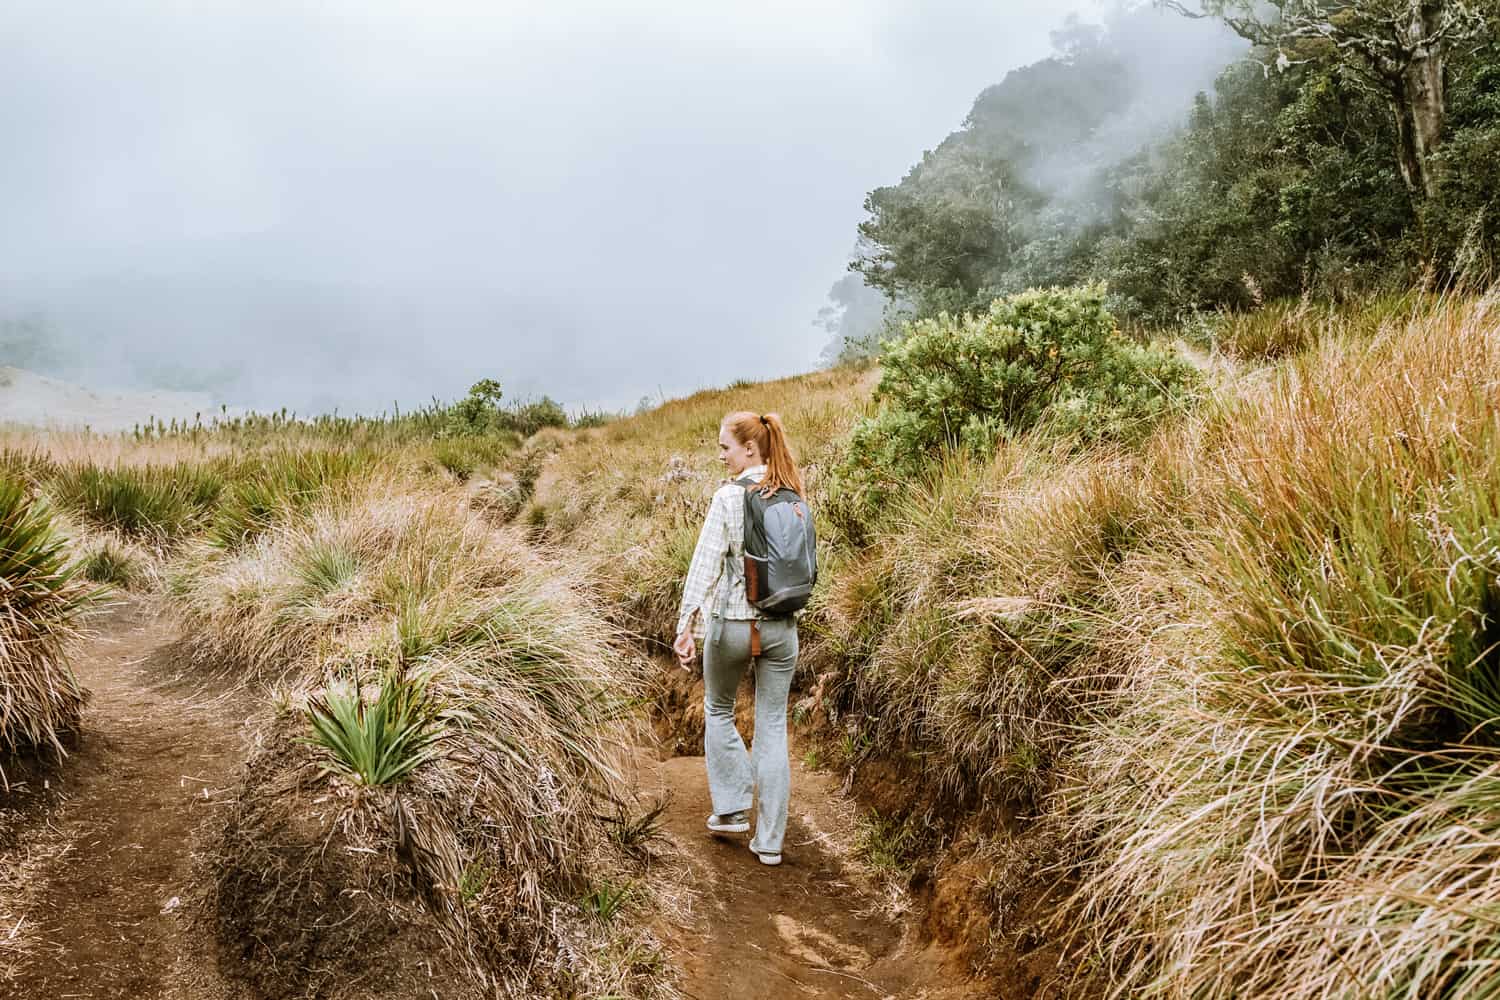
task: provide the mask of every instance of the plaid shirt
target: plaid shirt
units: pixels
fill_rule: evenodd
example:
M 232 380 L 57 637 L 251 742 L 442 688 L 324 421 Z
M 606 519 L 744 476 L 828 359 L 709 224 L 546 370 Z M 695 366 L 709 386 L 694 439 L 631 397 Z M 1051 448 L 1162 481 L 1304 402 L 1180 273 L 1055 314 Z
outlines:
M 731 482 L 720 487 L 713 496 L 705 523 L 701 529 L 685 582 L 676 634 L 681 635 L 691 627 L 695 642 L 701 645 L 706 636 L 708 615 L 715 614 L 725 619 L 746 620 L 763 617 L 746 602 L 743 573 L 724 573 L 727 556 L 742 560 L 744 524 L 744 488 Z M 766 466 L 761 465 L 748 468 L 735 478 L 750 477 L 757 482 L 765 476 Z

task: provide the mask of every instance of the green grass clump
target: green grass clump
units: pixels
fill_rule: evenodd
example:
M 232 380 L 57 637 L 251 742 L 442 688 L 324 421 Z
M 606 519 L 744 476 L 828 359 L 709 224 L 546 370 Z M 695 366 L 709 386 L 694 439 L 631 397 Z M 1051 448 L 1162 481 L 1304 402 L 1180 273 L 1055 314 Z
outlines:
M 629 883 L 614 884 L 607 881 L 602 881 L 597 884 L 579 901 L 586 913 L 603 922 L 609 922 L 617 916 L 633 897 L 634 887 Z
M 183 462 L 172 465 L 117 465 L 109 468 L 86 463 L 63 466 L 50 480 L 47 486 L 59 504 L 95 526 L 117 532 L 122 536 L 147 543 L 164 544 L 175 542 L 197 529 L 216 504 L 225 486 L 222 478 L 214 468 L 201 464 Z
M 309 741 L 326 752 L 325 771 L 347 775 L 363 786 L 371 787 L 399 783 L 416 768 L 441 754 L 446 735 L 439 702 L 430 695 L 427 675 L 392 669 L 383 673 L 377 698 L 367 703 L 356 684 L 331 684 L 308 701 L 307 713 L 313 734 Z
M 467 481 L 477 473 L 498 468 L 521 443 L 521 437 L 511 432 L 502 432 L 482 435 L 448 438 L 435 441 L 432 446 L 432 454 L 434 463 L 461 482 Z
M 16 481 L 0 476 L 0 610 L 0 754 L 9 755 L 29 748 L 50 747 L 61 753 L 60 734 L 76 726 L 86 697 L 65 662 L 68 647 L 78 636 L 80 617 L 94 594 L 77 576 L 77 567 L 66 563 L 63 539 L 54 531 L 48 511 Z
M 133 586 L 142 577 L 142 569 L 136 558 L 128 548 L 110 539 L 106 538 L 87 552 L 79 561 L 79 570 L 84 578 L 96 583 L 125 588 Z
M 208 530 L 208 538 L 217 546 L 232 551 L 250 543 L 275 524 L 307 510 L 319 499 L 350 484 L 360 475 L 372 471 L 378 463 L 376 456 L 366 451 L 292 450 L 269 453 L 236 474 Z

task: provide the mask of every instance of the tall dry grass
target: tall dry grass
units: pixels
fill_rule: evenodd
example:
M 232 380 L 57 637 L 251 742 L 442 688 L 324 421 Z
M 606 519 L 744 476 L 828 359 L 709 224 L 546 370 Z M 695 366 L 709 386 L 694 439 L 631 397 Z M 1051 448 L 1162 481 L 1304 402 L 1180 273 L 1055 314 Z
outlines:
M 629 938 L 647 955 L 654 947 L 648 933 L 623 921 L 602 928 L 588 922 L 575 901 L 595 879 L 619 877 L 628 864 L 610 849 L 608 815 L 631 800 L 615 768 L 626 735 L 625 714 L 643 695 L 640 661 L 618 643 L 601 615 L 565 576 L 539 559 L 516 535 L 490 528 L 458 488 L 440 489 L 423 480 L 381 480 L 347 496 L 327 498 L 302 517 L 281 523 L 233 552 L 205 543 L 179 571 L 173 586 L 198 660 L 233 664 L 247 678 L 289 686 L 292 710 L 323 687 L 375 685 L 392 670 L 419 671 L 446 732 L 440 754 L 416 767 L 393 791 L 369 789 L 355 798 L 341 824 L 367 832 L 365 844 L 405 856 L 453 948 L 483 982 L 525 992 L 555 988 L 558 956 L 576 952 L 575 934 L 607 950 Z M 254 802 L 268 794 L 263 774 L 242 788 L 244 828 L 233 831 L 224 885 L 245 896 L 245 858 L 260 858 L 277 825 L 256 826 Z M 577 958 L 564 971 L 596 987 L 607 979 L 627 995 L 649 995 L 663 987 L 662 969 L 636 974 L 623 965 Z M 295 749 L 284 726 L 267 768 L 288 757 L 312 764 L 314 752 Z M 325 774 L 315 781 L 337 785 L 343 779 Z
M 1335 338 L 1290 363 L 1195 426 L 1157 441 L 1145 482 L 1159 506 L 1151 563 L 1119 584 L 1141 613 L 1120 649 L 1127 684 L 1089 713 L 1080 734 L 1074 779 L 1055 801 L 1079 837 L 1085 879 L 1069 914 L 1120 996 L 1467 997 L 1500 993 L 1500 625 L 1500 338 L 1496 302 L 1452 303 L 1406 322 L 1389 322 L 1374 339 Z
M 54 530 L 49 511 L 16 481 L 0 477 L 0 757 L 40 748 L 63 752 L 59 735 L 76 727 L 86 696 L 65 662 L 70 645 L 79 637 L 82 613 L 94 592 L 66 559 L 63 540 Z M 0 767 L 0 785 L 5 773 Z
M 1074 741 L 1080 706 L 1113 678 L 1103 639 L 1113 628 L 1112 575 L 1149 528 L 1148 509 L 1131 456 L 1125 453 L 1073 455 L 1024 442 L 1004 447 L 991 463 L 950 455 L 931 480 L 915 485 L 896 501 L 874 543 L 848 559 L 807 628 L 817 641 L 812 656 L 844 674 L 829 696 L 862 732 L 862 745 L 884 754 L 907 752 L 922 760 L 927 792 L 960 804 L 992 799 L 1028 804 L 1049 786 L 1055 766 Z

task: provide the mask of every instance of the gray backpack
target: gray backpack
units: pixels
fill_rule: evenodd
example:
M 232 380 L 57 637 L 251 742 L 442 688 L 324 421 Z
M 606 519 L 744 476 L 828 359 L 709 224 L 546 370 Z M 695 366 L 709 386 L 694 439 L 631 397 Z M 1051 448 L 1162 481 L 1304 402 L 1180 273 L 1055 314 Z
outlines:
M 748 604 L 769 618 L 787 617 L 806 606 L 817 578 L 816 541 L 812 512 L 806 501 L 793 490 L 784 487 L 768 497 L 762 495 L 753 479 L 746 477 L 736 482 L 744 488 L 744 547 L 743 570 Z

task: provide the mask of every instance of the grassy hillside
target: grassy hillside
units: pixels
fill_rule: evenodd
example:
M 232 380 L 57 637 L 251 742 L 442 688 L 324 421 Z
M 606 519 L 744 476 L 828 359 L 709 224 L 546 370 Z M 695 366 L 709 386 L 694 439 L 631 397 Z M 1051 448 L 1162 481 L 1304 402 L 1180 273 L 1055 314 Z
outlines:
M 184 622 L 183 652 L 204 674 L 262 695 L 262 733 L 217 828 L 201 848 L 199 916 L 217 939 L 222 970 L 265 995 L 309 995 L 376 963 L 406 969 L 417 954 L 472 996 L 664 996 L 672 992 L 648 919 L 665 884 L 646 844 L 658 832 L 617 771 L 644 688 L 641 659 L 608 628 L 585 585 L 539 558 L 509 525 L 557 431 L 522 436 L 468 413 L 461 426 L 441 414 L 304 424 L 275 416 L 116 437 L 9 432 L 0 458 L 7 572 L 6 610 L 5 711 L 0 714 L 0 753 L 51 743 L 76 719 L 82 697 L 62 663 L 90 578 L 116 590 L 136 589 Z
M 962 449 L 928 459 L 856 544 L 828 524 L 824 575 L 804 629 L 801 719 L 884 813 L 873 824 L 872 846 L 913 870 L 937 909 L 987 908 L 987 927 L 935 927 L 964 937 L 981 957 L 1026 972 L 1016 989 L 1058 994 L 1103 987 L 1121 996 L 1480 996 L 1500 989 L 1500 952 L 1492 942 L 1500 890 L 1500 668 L 1496 664 L 1500 519 L 1500 353 L 1494 301 L 1403 300 L 1338 311 L 1288 307 L 1218 327 L 1201 400 L 1135 443 L 1085 445 L 1038 430 L 1002 440 L 989 459 Z M 585 561 L 622 620 L 653 641 L 667 640 L 698 520 L 715 483 L 713 433 L 724 412 L 779 410 L 811 477 L 814 508 L 829 509 L 828 468 L 863 460 L 844 451 L 877 373 L 835 372 L 693 396 L 568 445 L 547 468 L 526 519 L 534 534 Z
M 1328 310 L 1295 303 L 1178 332 L 1149 350 L 1122 336 L 1085 291 L 1059 308 L 1043 296 L 975 320 L 927 325 L 880 369 L 841 369 L 700 393 L 632 417 L 583 427 L 457 427 L 440 413 L 369 422 L 260 419 L 115 437 L 10 434 L 2 443 L 10 530 L 34 615 L 13 602 L 8 622 L 45 624 L 27 659 L 8 658 L 4 751 L 49 744 L 76 719 L 82 696 L 61 666 L 88 579 L 144 592 L 183 616 L 194 662 L 264 694 L 263 737 L 206 852 L 204 914 L 232 957 L 235 941 L 260 940 L 278 961 L 241 956 L 244 973 L 269 992 L 312 990 L 371 957 L 431 952 L 477 993 L 502 987 L 518 995 L 669 995 L 671 974 L 647 928 L 662 875 L 639 842 L 653 831 L 615 772 L 640 704 L 692 744 L 691 680 L 651 652 L 670 641 L 683 577 L 708 499 L 722 477 L 715 441 L 720 418 L 737 409 L 782 413 L 820 518 L 821 582 L 805 619 L 794 714 L 807 762 L 840 770 L 871 812 L 861 835 L 867 862 L 916 890 L 931 936 L 963 945 L 1008 996 L 1481 997 L 1500 990 L 1500 658 L 1500 345 L 1497 301 L 1407 297 Z M 1183 392 L 1152 396 L 1168 375 Z

